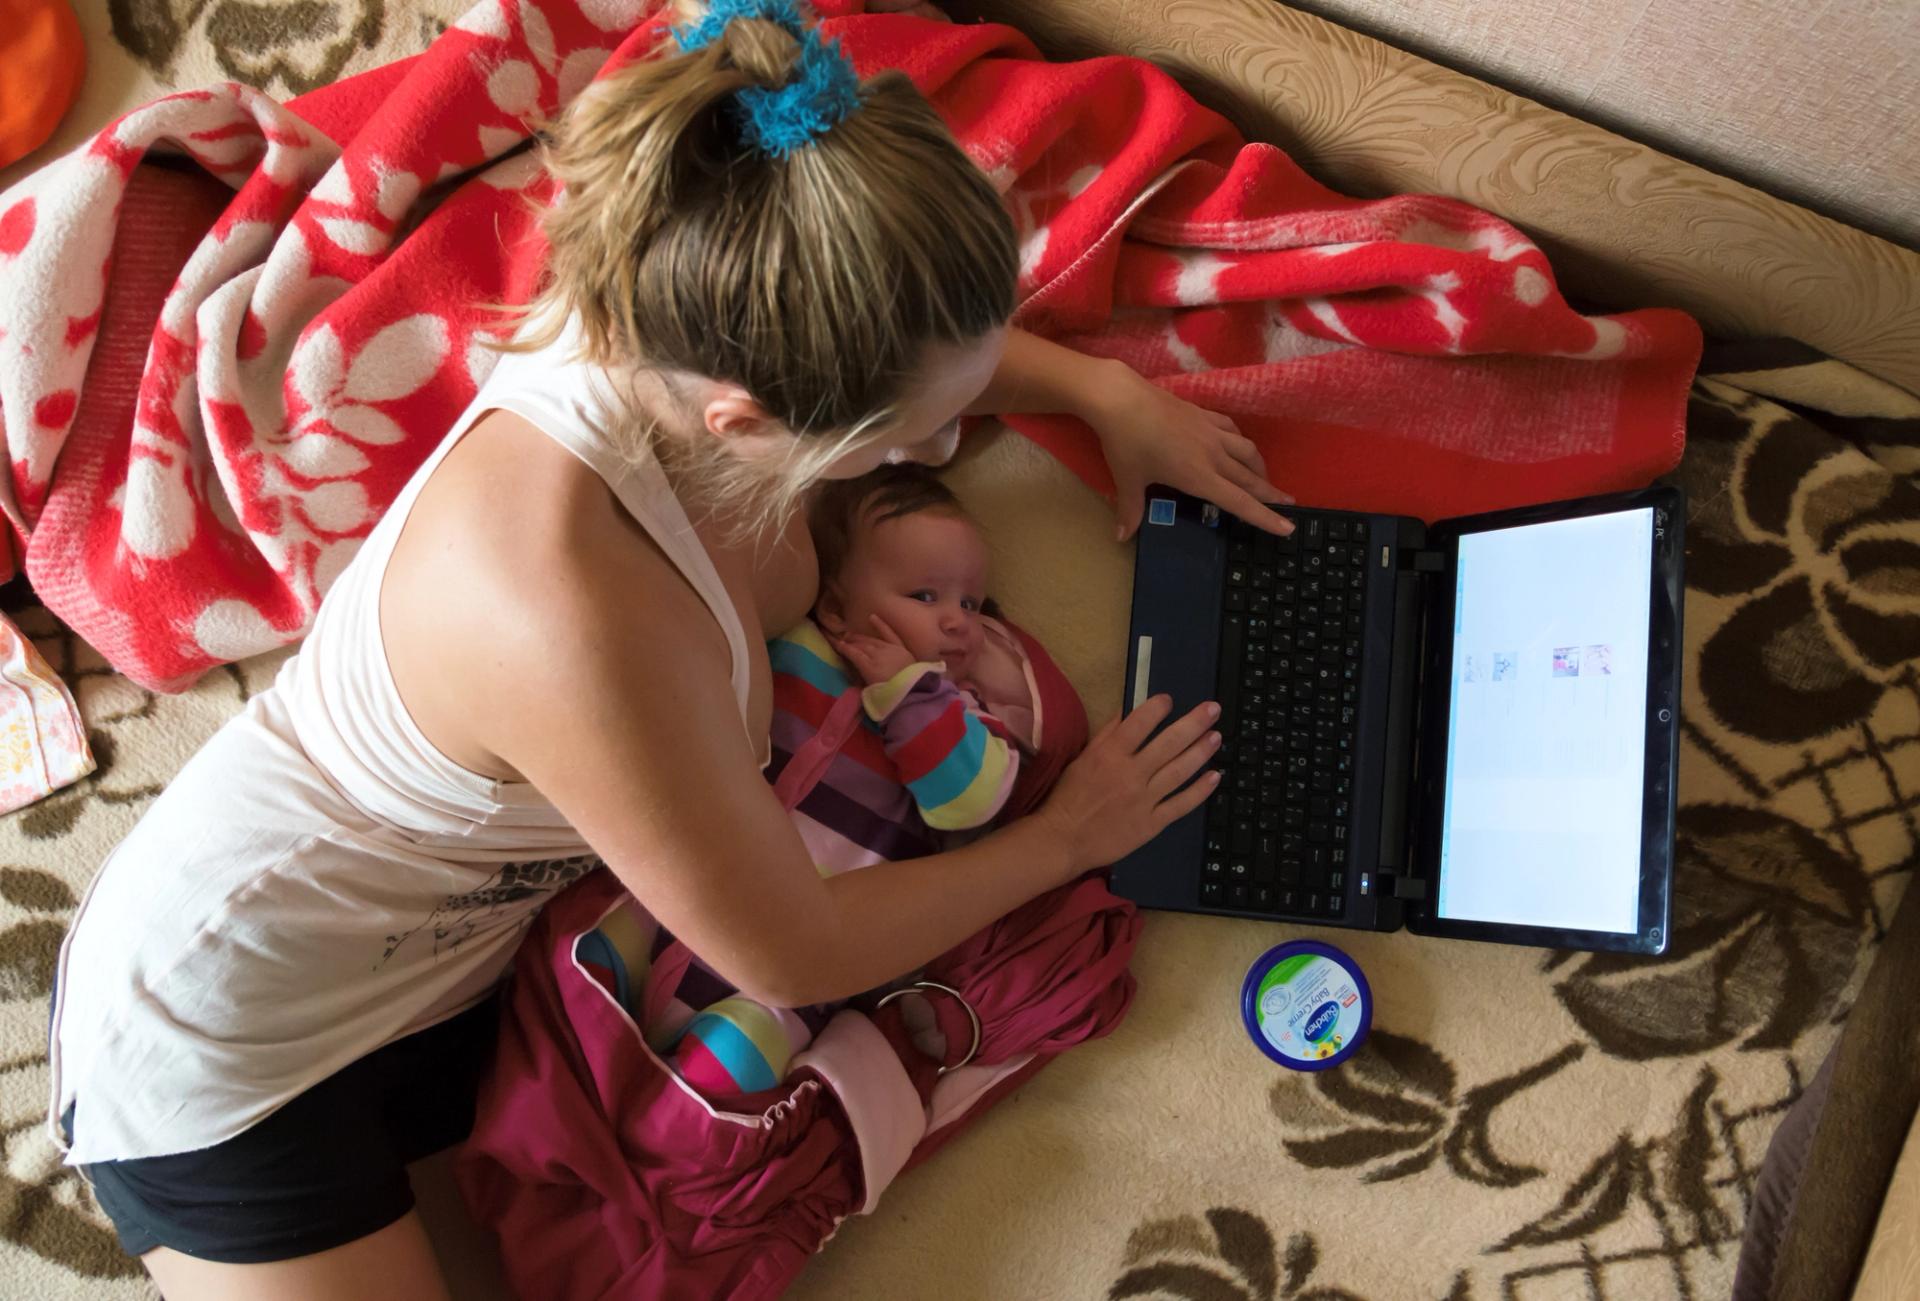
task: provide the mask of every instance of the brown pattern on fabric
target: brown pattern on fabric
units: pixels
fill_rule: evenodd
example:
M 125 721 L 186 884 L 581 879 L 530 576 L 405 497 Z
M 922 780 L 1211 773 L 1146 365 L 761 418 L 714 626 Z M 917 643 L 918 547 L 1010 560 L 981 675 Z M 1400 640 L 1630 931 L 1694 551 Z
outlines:
M 1148 1222 L 1132 1233 L 1123 1260 L 1130 1267 L 1108 1290 L 1109 1301 L 1138 1297 L 1177 1298 L 1181 1301 L 1364 1301 L 1354 1293 L 1313 1279 L 1320 1258 L 1313 1237 L 1303 1232 L 1289 1236 L 1283 1257 L 1267 1224 L 1259 1216 L 1236 1208 L 1215 1208 L 1205 1211 L 1205 1225 L 1192 1216 Z
M 374 49 L 381 39 L 386 19 L 385 0 L 296 0 L 272 5 L 241 0 L 106 0 L 114 39 L 158 76 L 169 76 L 181 51 L 204 43 L 227 77 L 260 88 L 298 95 L 339 80 L 355 56 Z
M 1269 1090 L 1269 1109 L 1291 1135 L 1283 1141 L 1286 1151 L 1303 1165 L 1315 1168 L 1364 1168 L 1363 1183 L 1392 1181 L 1423 1172 L 1440 1157 L 1454 1176 L 1489 1187 L 1511 1187 L 1541 1177 L 1543 1169 L 1506 1160 L 1494 1150 L 1489 1131 L 1496 1109 L 1506 1100 L 1578 1060 L 1588 1049 L 1575 1042 L 1520 1070 L 1457 1095 L 1455 1067 L 1434 1047 L 1376 1027 L 1345 1069 L 1280 1075 Z

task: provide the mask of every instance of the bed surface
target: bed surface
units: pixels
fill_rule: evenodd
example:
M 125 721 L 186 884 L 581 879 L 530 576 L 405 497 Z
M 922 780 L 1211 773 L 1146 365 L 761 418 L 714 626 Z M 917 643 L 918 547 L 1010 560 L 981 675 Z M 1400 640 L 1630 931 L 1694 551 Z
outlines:
M 1691 450 L 1679 476 L 1696 502 L 1688 630 L 1680 901 L 1670 956 L 1642 964 L 1398 936 L 1333 936 L 1364 963 L 1378 998 L 1373 1044 L 1346 1069 L 1310 1079 L 1274 1068 L 1245 1041 L 1233 1004 L 1247 962 L 1294 929 L 1156 914 L 1140 943 L 1135 1011 L 1114 1037 L 1068 1055 L 841 1233 L 795 1288 L 797 1298 L 1246 1298 L 1697 1298 L 1727 1294 L 1750 1183 L 1777 1118 L 1826 1052 L 1907 877 L 1920 801 L 1920 683 L 1898 663 L 1920 547 L 1920 507 L 1908 476 L 1920 460 L 1920 349 L 1920 262 L 1915 255 L 1264 0 L 1002 4 L 1051 50 L 1147 53 L 1331 183 L 1357 193 L 1437 189 L 1495 208 L 1544 240 L 1574 290 L 1606 304 L 1678 303 L 1724 331 L 1795 335 L 1855 364 L 1839 366 L 1793 348 L 1724 353 L 1695 395 Z M 59 936 L 98 862 L 198 744 L 272 676 L 278 656 L 215 672 L 181 697 L 159 697 L 114 674 L 41 615 L 19 615 L 78 696 L 102 762 L 97 776 L 0 824 L 0 1296 L 129 1298 L 148 1295 L 43 1135 L 45 1004 Z M 64 144 L 164 88 L 241 75 L 282 96 L 415 50 L 461 8 L 454 0 L 327 0 L 281 10 L 132 0 L 117 42 L 104 0 L 80 0 L 94 71 Z M 1001 430 L 964 448 L 952 481 L 987 525 L 1003 604 L 1046 641 L 1101 720 L 1118 704 L 1131 566 L 1101 502 L 1033 445 Z M 1792 414 L 1768 394 L 1832 415 L 1824 427 Z

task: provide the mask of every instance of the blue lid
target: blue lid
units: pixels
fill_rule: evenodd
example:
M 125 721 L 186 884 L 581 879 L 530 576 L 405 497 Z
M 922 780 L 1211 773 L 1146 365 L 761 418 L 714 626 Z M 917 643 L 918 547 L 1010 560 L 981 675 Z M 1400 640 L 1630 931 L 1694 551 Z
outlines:
M 1319 941 L 1297 940 L 1272 947 L 1252 964 L 1244 980 L 1241 999 L 1243 1023 L 1252 1041 L 1271 1059 L 1294 1070 L 1317 1071 L 1337 1066 L 1349 1058 L 1365 1039 L 1371 1024 L 1372 998 L 1370 987 L 1358 964 L 1342 950 Z

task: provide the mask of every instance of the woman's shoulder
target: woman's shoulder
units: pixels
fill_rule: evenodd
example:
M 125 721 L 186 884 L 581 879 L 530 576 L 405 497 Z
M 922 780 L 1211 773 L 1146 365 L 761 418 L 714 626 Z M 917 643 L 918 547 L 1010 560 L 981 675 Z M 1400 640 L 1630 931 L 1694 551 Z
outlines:
M 483 416 L 449 454 L 420 492 L 389 561 L 382 602 L 390 639 L 411 633 L 430 640 L 489 629 L 533 627 L 558 638 L 593 634 L 647 609 L 657 614 L 687 603 L 690 613 L 703 610 L 670 561 L 624 508 L 612 487 L 592 468 L 517 413 L 498 410 Z M 648 619 L 668 643 L 702 620 Z M 501 637 L 501 646 L 521 641 Z

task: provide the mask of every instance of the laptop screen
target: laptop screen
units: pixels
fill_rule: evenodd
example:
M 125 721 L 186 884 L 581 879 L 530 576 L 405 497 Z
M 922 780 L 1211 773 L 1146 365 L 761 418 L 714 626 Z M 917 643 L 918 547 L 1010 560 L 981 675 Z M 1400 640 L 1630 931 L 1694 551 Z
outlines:
M 1445 919 L 1624 933 L 1639 928 L 1654 511 L 1644 508 L 1461 535 L 1457 557 L 1453 654 L 1437 916 Z

